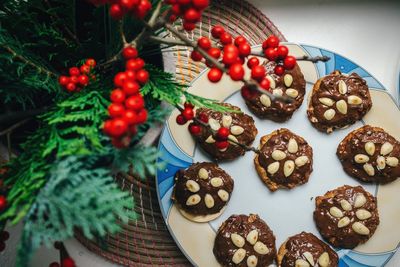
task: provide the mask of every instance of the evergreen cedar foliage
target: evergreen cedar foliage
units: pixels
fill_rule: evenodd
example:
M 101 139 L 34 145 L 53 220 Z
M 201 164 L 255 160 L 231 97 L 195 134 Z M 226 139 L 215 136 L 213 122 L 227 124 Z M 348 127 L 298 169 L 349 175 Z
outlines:
M 23 232 L 19 247 L 18 266 L 27 266 L 32 253 L 42 245 L 50 246 L 56 241 L 72 237 L 75 228 L 80 228 L 87 238 L 100 237 L 108 232 L 118 232 L 117 218 L 125 222 L 135 219 L 134 203 L 129 193 L 121 190 L 114 181 L 113 174 L 117 172 L 127 172 L 130 165 L 137 176 L 153 175 L 161 163 L 155 162 L 158 154 L 156 147 L 142 146 L 139 142 L 148 129 L 165 120 L 168 110 L 161 108 L 160 101 L 165 101 L 172 105 L 180 104 L 183 96 L 194 105 L 222 109 L 213 101 L 186 93 L 186 87 L 176 82 L 173 75 L 164 72 L 161 68 L 148 64 L 159 51 L 155 46 L 138 47 L 140 54 L 147 62 L 146 68 L 150 74 L 150 80 L 142 89 L 149 115 L 147 122 L 140 126 L 129 147 L 123 150 L 116 150 L 101 130 L 102 124 L 107 117 L 107 108 L 114 75 L 123 68 L 121 59 L 110 65 L 103 64 L 122 50 L 120 23 L 109 18 L 107 6 L 96 7 L 82 0 L 67 1 L 61 0 L 4 0 L 0 6 L 0 132 L 21 121 L 29 119 L 29 123 L 13 132 L 10 139 L 2 136 L 1 142 L 13 147 L 18 154 L 5 167 L 9 170 L 0 178 L 5 182 L 0 191 L 7 199 L 7 208 L 0 213 L 0 230 L 7 222 L 14 224 L 23 221 Z M 69 67 L 80 65 L 87 58 L 94 58 L 99 63 L 95 70 L 96 80 L 77 93 L 67 93 L 58 83 L 58 77 L 67 73 Z M 130 41 L 141 31 L 141 23 L 132 18 L 126 17 L 123 22 L 125 34 Z

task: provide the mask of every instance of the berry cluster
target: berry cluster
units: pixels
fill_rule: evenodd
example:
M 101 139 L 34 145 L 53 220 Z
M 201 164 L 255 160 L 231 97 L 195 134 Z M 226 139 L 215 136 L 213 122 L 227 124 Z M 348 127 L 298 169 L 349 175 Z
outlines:
M 184 109 L 181 110 L 181 114 L 179 114 L 176 118 L 176 120 L 177 124 L 182 125 L 186 124 L 187 121 L 193 120 L 193 119 L 195 115 L 194 106 L 190 103 L 186 102 L 185 104 L 184 102 Z
M 113 145 L 118 148 L 123 148 L 129 145 L 132 135 L 136 134 L 137 130 L 137 125 L 144 123 L 147 119 L 147 113 L 143 96 L 140 93 L 140 88 L 149 81 L 149 73 L 145 70 L 143 68 L 145 64 L 144 60 L 138 57 L 138 51 L 133 47 L 130 46 L 123 49 L 122 55 L 126 61 L 126 71 L 117 73 L 114 78 L 114 84 L 116 88 L 111 93 L 110 98 L 112 103 L 108 106 L 108 112 L 111 119 L 105 121 L 103 128 L 104 132 L 111 137 Z
M 128 14 L 128 13 L 140 19 L 143 19 L 151 9 L 152 7 L 151 1 L 147 0 L 90 0 L 88 1 L 97 6 L 103 5 L 108 3 L 110 6 L 109 12 L 111 17 L 117 20 L 122 19 L 124 15 Z
M 187 31 L 191 31 L 195 29 L 195 24 L 200 21 L 202 14 L 203 10 L 209 6 L 209 0 L 165 0 L 165 3 L 171 5 L 171 14 L 170 18 L 169 18 L 171 22 L 175 21 L 178 17 L 182 17 L 183 21 L 183 28 Z
M 64 75 L 59 77 L 59 83 L 63 88 L 69 92 L 78 92 L 88 85 L 90 80 L 89 77 L 93 69 L 96 65 L 96 61 L 93 59 L 87 59 L 83 65 L 78 68 L 79 67 L 71 67 L 69 70 L 69 75 L 71 76 L 64 76 Z M 90 77 L 93 79 L 94 77 L 95 76 Z
M 296 58 L 292 56 L 288 55 L 288 49 L 285 45 L 280 45 L 279 39 L 275 36 L 270 36 L 263 42 L 262 47 L 266 58 L 271 61 L 275 61 L 277 64 L 274 70 L 276 75 L 280 76 L 284 74 L 285 70 L 289 70 L 293 69 L 296 65 Z

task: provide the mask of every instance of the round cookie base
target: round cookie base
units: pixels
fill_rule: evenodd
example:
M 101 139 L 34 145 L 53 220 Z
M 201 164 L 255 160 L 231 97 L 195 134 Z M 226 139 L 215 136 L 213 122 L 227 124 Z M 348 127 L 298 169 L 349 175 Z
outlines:
M 226 204 L 218 213 L 206 215 L 195 215 L 187 212 L 182 209 L 178 206 L 177 207 L 178 210 L 181 214 L 183 216 L 187 219 L 193 222 L 200 223 L 204 223 L 215 220 L 216 219 L 220 216 L 222 215 L 222 214 L 225 210 L 227 206 Z

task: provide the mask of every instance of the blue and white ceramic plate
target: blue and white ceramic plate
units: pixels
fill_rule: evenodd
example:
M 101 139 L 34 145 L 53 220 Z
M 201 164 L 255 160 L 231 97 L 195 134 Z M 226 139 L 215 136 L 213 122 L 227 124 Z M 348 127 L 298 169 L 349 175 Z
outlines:
M 260 137 L 282 127 L 288 128 L 306 139 L 314 149 L 314 170 L 308 183 L 291 190 L 279 190 L 273 193 L 261 182 L 255 170 L 253 162 L 254 155 L 250 151 L 244 156 L 231 162 L 219 163 L 221 167 L 231 175 L 235 181 L 235 188 L 227 208 L 219 218 L 209 223 L 193 223 L 182 216 L 170 199 L 172 193 L 174 175 L 177 170 L 186 168 L 194 162 L 211 161 L 211 159 L 198 148 L 188 132 L 187 127 L 178 126 L 175 121 L 178 111 L 173 111 L 167 122 L 160 141 L 159 148 L 161 154 L 159 161 L 167 162 L 165 168 L 158 171 L 156 179 L 157 191 L 163 216 L 168 227 L 177 244 L 190 261 L 196 266 L 207 267 L 219 266 L 212 252 L 213 244 L 217 229 L 230 215 L 256 213 L 268 223 L 277 238 L 275 246 L 279 247 L 288 237 L 303 231 L 311 232 L 320 237 L 313 220 L 313 213 L 315 205 L 315 197 L 344 184 L 359 185 L 358 181 L 348 176 L 343 170 L 335 152 L 338 144 L 349 132 L 366 124 L 382 127 L 400 141 L 400 111 L 395 101 L 381 84 L 361 67 L 349 60 L 333 52 L 307 45 L 288 44 L 291 54 L 298 56 L 308 55 L 313 56 L 326 55 L 331 57 L 330 62 L 314 64 L 307 62 L 300 62 L 300 66 L 307 82 L 308 93 L 317 79 L 328 74 L 337 69 L 344 73 L 356 72 L 366 80 L 371 90 L 373 108 L 361 121 L 346 129 L 337 131 L 329 135 L 323 134 L 312 127 L 306 116 L 306 101 L 287 123 L 276 123 L 266 120 L 261 120 L 253 116 L 259 133 L 253 145 L 258 145 Z M 399 226 L 400 222 L 400 179 L 384 186 L 362 184 L 365 189 L 377 196 L 381 223 L 372 238 L 365 244 L 359 246 L 353 250 L 337 250 L 340 257 L 340 266 L 384 266 L 394 254 L 399 244 L 400 238 Z M 203 72 L 193 83 L 189 91 L 195 94 L 230 103 L 240 107 L 246 114 L 251 114 L 240 95 L 241 84 L 226 77 L 218 84 L 211 84 Z

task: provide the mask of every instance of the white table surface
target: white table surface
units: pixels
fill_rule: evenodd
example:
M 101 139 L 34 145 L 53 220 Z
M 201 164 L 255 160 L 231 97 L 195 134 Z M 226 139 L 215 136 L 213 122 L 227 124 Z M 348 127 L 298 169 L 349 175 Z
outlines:
M 400 64 L 400 0 L 388 1 L 304 0 L 249 0 L 270 18 L 286 37 L 289 41 L 313 45 L 332 50 L 347 57 L 364 68 L 376 78 L 398 99 Z M 101 267 L 117 266 L 92 253 L 72 238 L 64 243 L 79 267 Z M 10 267 L 14 265 L 15 253 L 21 226 L 9 229 L 11 237 L 7 244 L 6 251 L 0 254 L 0 266 Z M 32 267 L 43 267 L 58 259 L 58 251 L 51 249 L 40 249 L 32 261 Z M 387 267 L 395 267 L 400 266 L 400 252 L 396 254 L 387 265 Z

